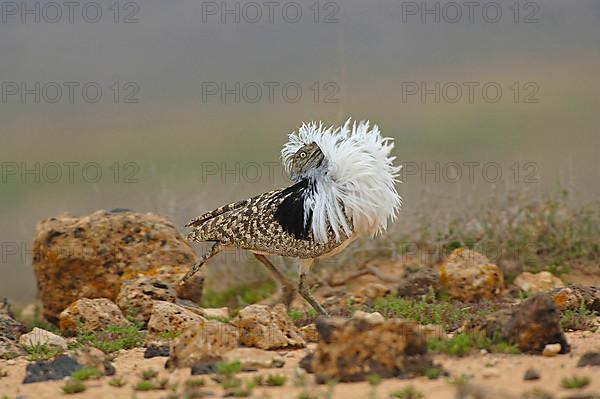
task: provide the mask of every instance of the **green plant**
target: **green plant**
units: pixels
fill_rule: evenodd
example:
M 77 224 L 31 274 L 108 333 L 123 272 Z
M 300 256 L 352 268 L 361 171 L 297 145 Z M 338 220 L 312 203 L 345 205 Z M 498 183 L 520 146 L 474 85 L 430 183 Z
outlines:
M 143 370 L 140 375 L 143 380 L 151 380 L 157 377 L 158 376 L 158 372 L 152 369 L 145 369 L 147 370 Z
M 449 383 L 458 387 L 465 386 L 468 384 L 471 379 L 471 377 L 463 373 L 459 376 L 455 377 L 450 380 Z
M 376 311 L 382 314 L 386 318 L 400 318 L 413 320 L 420 324 L 433 324 L 440 325 L 446 330 L 454 330 L 460 327 L 467 321 L 473 318 L 472 312 L 450 302 L 442 302 L 433 300 L 423 299 L 403 298 L 390 295 L 383 298 L 376 299 L 371 306 L 365 310 L 372 312 Z M 492 310 L 482 307 L 481 312 L 491 313 Z
M 574 262 L 596 264 L 600 257 L 600 207 L 595 203 L 583 206 L 570 204 L 569 193 L 565 190 L 560 190 L 557 194 L 541 198 L 533 196 L 527 192 L 512 192 L 504 199 L 491 201 L 480 208 L 454 218 L 441 227 L 434 222 L 435 215 L 431 213 L 417 217 L 416 226 L 413 232 L 403 235 L 399 241 L 413 243 L 409 251 L 414 251 L 415 243 L 422 253 L 432 254 L 428 260 L 430 264 L 436 264 L 445 258 L 447 254 L 457 247 L 463 247 L 483 252 L 488 243 L 493 243 L 505 258 L 515 260 L 520 267 L 534 272 L 548 270 L 557 275 L 569 270 L 568 266 Z M 508 283 L 517 275 L 506 275 Z
M 377 374 L 372 374 L 368 376 L 367 377 L 367 382 L 372 386 L 376 386 L 380 384 L 382 380 L 381 376 L 380 376 Z
M 317 316 L 317 313 L 313 308 L 306 310 L 295 309 L 291 309 L 288 311 L 288 315 L 295 324 L 299 326 L 303 326 L 309 324 L 314 321 Z
M 579 389 L 584 387 L 590 384 L 591 381 L 589 377 L 583 377 L 573 376 L 575 377 L 567 378 L 563 378 L 561 381 L 561 386 L 566 389 Z
M 405 399 L 422 399 L 424 398 L 424 394 L 415 389 L 412 385 L 409 386 L 401 390 L 392 392 L 390 395 L 390 398 Z
M 112 378 L 108 383 L 110 386 L 120 388 L 126 385 L 126 381 L 121 377 L 117 376 L 117 377 Z
M 440 352 L 445 353 L 451 356 L 461 357 L 465 356 L 471 352 L 473 346 L 473 342 L 469 334 L 457 334 L 451 338 L 444 340 L 436 340 L 436 339 L 428 341 L 428 347 L 430 351 L 435 352 Z
M 294 320 L 294 322 L 302 319 L 305 315 L 303 311 L 301 310 L 295 309 L 291 309 L 288 311 L 288 315 L 293 322 Z
M 245 386 L 244 388 L 238 387 L 234 387 L 234 388 L 230 390 L 229 395 L 235 397 L 248 397 L 252 396 L 252 392 L 255 386 L 255 384 L 253 380 L 246 380 L 245 382 Z
M 307 391 L 303 391 L 298 395 L 298 399 L 318 399 L 318 396 Z
M 229 395 L 233 397 L 250 397 L 252 394 L 252 392 L 242 388 L 239 388 L 232 390 Z
M 329 379 L 331 380 L 327 380 L 327 391 L 325 392 L 324 399 L 332 399 L 334 394 L 335 386 L 337 385 L 338 381 L 334 379 Z
M 490 352 L 497 353 L 515 354 L 519 352 L 518 348 L 514 345 L 501 341 L 495 341 L 482 334 L 472 333 L 459 333 L 448 339 L 443 340 L 433 339 L 428 341 L 428 349 L 433 352 L 445 353 L 451 356 L 459 357 L 463 357 L 469 354 L 473 348 L 484 349 Z
M 66 394 L 72 394 L 84 392 L 86 389 L 86 387 L 84 383 L 78 380 L 68 380 L 62 388 L 62 391 Z
M 222 387 L 225 389 L 229 389 L 238 388 L 242 385 L 242 380 L 239 378 L 232 376 L 227 376 L 224 378 L 222 378 L 220 382 Z
M 156 384 L 157 389 L 159 389 L 163 390 L 167 388 L 168 383 L 168 379 L 166 378 L 161 378 L 163 379 L 159 379 Z
M 240 372 L 242 370 L 242 366 L 239 360 L 234 360 L 236 361 L 226 362 L 219 362 L 217 365 L 217 374 L 228 376 L 229 375 L 233 375 Z
M 372 374 L 368 376 L 367 377 L 367 381 L 369 384 L 371 388 L 369 394 L 369 398 L 374 399 L 376 398 L 376 390 L 378 385 L 382 382 L 382 377 L 377 374 Z
M 134 390 L 139 391 L 148 391 L 156 389 L 155 383 L 151 381 L 143 380 L 141 381 L 140 381 L 134 386 Z
M 208 308 L 228 307 L 231 309 L 236 309 L 248 304 L 254 303 L 267 298 L 276 291 L 276 284 L 270 280 L 261 282 L 238 286 L 229 288 L 223 291 L 216 291 L 208 289 L 203 294 L 201 306 Z
M 554 399 L 554 397 L 552 394 L 545 391 L 539 388 L 534 388 L 533 390 L 526 392 L 522 395 L 523 399 Z
M 31 346 L 25 346 L 24 348 L 28 355 L 27 359 L 30 361 L 38 361 L 49 360 L 63 353 L 63 349 L 59 347 L 49 345 L 45 344 L 38 344 Z
M 77 338 L 77 342 L 79 346 L 89 344 L 107 353 L 111 353 L 123 349 L 130 349 L 144 345 L 144 333 L 140 332 L 135 326 L 129 325 L 127 326 L 110 326 L 101 331 L 89 334 L 85 333 L 79 334 Z
M 76 371 L 71 374 L 71 378 L 75 380 L 81 381 L 85 381 L 91 379 L 97 379 L 102 378 L 103 374 L 95 368 L 88 367 L 84 367 Z
M 598 312 L 587 309 L 583 302 L 578 309 L 572 310 L 568 309 L 561 312 L 561 318 L 560 322 L 563 330 L 591 330 L 594 326 L 594 318 L 598 316 Z
M 208 320 L 214 320 L 218 321 L 222 323 L 229 324 L 231 320 L 227 317 L 213 316 L 203 316 Z
M 159 338 L 160 340 L 169 341 L 176 339 L 179 335 L 180 334 L 174 331 L 165 331 L 167 332 L 162 332 L 159 334 Z
M 439 367 L 434 366 L 434 367 L 427 368 L 424 372 L 424 374 L 428 379 L 433 380 L 438 379 L 442 374 L 443 376 L 443 369 Z
M 193 388 L 204 387 L 206 383 L 204 379 L 202 378 L 190 378 L 185 381 L 185 386 L 188 388 Z
M 285 385 L 287 378 L 283 375 L 275 374 L 271 374 L 273 375 L 268 375 L 265 380 L 265 385 L 270 386 L 281 386 Z

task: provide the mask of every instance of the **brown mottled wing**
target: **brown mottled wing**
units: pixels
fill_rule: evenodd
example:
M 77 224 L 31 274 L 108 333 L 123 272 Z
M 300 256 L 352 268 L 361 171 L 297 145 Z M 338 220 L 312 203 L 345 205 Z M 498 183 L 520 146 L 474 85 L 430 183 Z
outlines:
M 319 243 L 315 241 L 311 231 L 303 222 L 303 207 L 296 200 L 304 185 L 302 182 L 287 188 L 274 190 L 240 202 L 220 208 L 196 219 L 192 224 L 193 229 L 188 236 L 188 240 L 199 241 L 214 241 L 220 243 L 222 247 L 233 246 L 254 251 L 259 253 L 306 258 L 316 258 L 339 246 L 347 237 L 343 236 L 341 241 L 336 241 L 330 228 L 328 230 L 331 239 L 326 243 Z M 299 231 L 302 227 L 306 231 Z
M 214 218 L 218 216 L 231 211 L 235 209 L 240 208 L 247 204 L 249 200 L 236 201 L 237 202 L 222 206 L 214 210 L 201 215 L 191 220 L 185 227 L 198 227 L 202 225 L 206 221 Z
M 272 202 L 283 189 L 277 189 L 251 198 L 226 205 L 192 219 L 186 226 L 194 228 L 188 235 L 188 239 L 194 241 L 213 241 L 230 242 L 241 237 L 235 237 L 235 230 L 240 230 L 243 224 L 249 224 L 251 219 L 260 217 L 261 209 L 264 213 L 266 207 L 273 206 Z

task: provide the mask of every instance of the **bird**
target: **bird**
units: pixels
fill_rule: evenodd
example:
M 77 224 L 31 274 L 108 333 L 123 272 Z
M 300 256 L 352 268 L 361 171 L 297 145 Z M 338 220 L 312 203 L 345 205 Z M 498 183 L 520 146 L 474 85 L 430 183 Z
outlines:
M 248 250 L 272 273 L 282 288 L 282 301 L 289 307 L 297 292 L 291 280 L 269 261 L 266 256 L 273 255 L 297 258 L 299 266 L 298 292 L 320 315 L 327 315 L 326 309 L 311 295 L 306 283 L 307 272 L 314 261 L 324 259 L 337 254 L 358 238 L 364 236 L 375 237 L 387 230 L 388 224 L 396 220 L 402 203 L 397 187 L 401 166 L 393 165 L 396 157 L 391 155 L 394 144 L 393 138 L 383 137 L 377 125 L 370 126 L 368 121 L 353 121 L 350 117 L 343 125 L 326 127 L 322 122 L 302 123 L 298 130 L 290 133 L 281 151 L 282 166 L 293 184 L 249 198 L 225 205 L 192 219 L 186 226 L 192 229 L 186 238 L 191 242 L 211 242 L 212 246 L 190 269 L 181 281 L 182 285 L 209 260 L 223 250 L 233 248 Z

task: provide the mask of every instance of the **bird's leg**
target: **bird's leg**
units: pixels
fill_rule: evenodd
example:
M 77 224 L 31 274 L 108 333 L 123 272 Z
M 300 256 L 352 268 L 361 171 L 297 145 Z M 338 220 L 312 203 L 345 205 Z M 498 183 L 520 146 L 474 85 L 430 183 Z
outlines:
M 312 259 L 300 259 L 299 272 L 299 281 L 298 290 L 300 294 L 319 314 L 324 316 L 328 316 L 328 314 L 322 306 L 311 294 L 306 284 L 305 280 L 307 272 L 309 267 L 313 261 Z
M 287 276 L 286 276 L 263 255 L 261 254 L 254 253 L 255 257 L 270 271 L 280 285 L 282 291 L 281 300 L 288 309 L 296 294 L 295 288 L 292 283 Z
M 220 252 L 222 248 L 222 244 L 216 241 L 207 253 L 203 255 L 198 262 L 194 264 L 182 279 L 179 284 L 183 286 L 186 282 L 188 280 L 201 269 L 201 268 L 208 260 L 216 255 Z

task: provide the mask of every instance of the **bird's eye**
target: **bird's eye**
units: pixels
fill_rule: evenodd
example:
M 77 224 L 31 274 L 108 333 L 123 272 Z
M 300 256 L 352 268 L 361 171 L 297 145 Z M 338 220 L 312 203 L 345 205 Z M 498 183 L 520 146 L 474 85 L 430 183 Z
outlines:
M 306 152 L 302 151 L 302 153 L 301 151 L 299 155 L 300 157 L 301 158 L 306 158 L 307 155 Z

